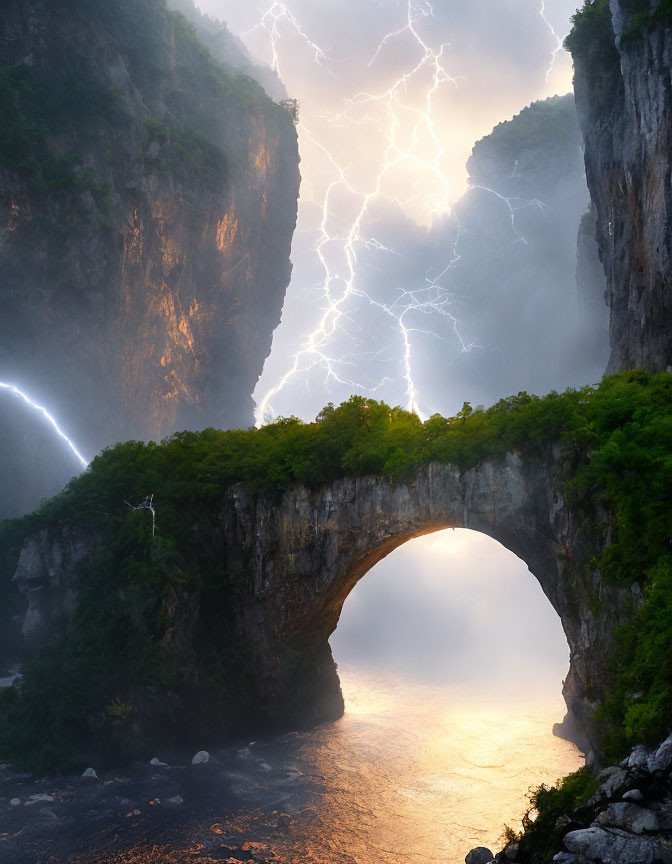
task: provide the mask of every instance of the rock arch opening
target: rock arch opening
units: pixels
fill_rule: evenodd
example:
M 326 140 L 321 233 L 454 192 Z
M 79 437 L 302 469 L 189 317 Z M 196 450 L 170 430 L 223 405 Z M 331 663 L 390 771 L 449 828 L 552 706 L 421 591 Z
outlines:
M 569 649 L 560 619 L 525 563 L 501 544 L 483 533 L 465 529 L 445 529 L 407 541 L 373 566 L 348 594 L 329 645 L 340 670 L 358 669 L 404 677 L 419 683 L 458 687 L 472 695 L 494 693 L 511 696 L 520 691 L 557 700 L 562 711 L 561 684 L 569 667 Z

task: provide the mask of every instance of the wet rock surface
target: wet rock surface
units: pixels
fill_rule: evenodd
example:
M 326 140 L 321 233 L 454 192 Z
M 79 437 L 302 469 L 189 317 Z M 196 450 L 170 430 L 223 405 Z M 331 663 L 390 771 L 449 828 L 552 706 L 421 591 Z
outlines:
M 672 315 L 669 297 L 669 278 L 672 243 L 669 227 L 672 216 L 672 202 L 669 195 L 672 101 L 670 74 L 672 67 L 672 34 L 663 15 L 649 20 L 648 15 L 660 5 L 660 0 L 644 3 L 610 0 L 612 27 L 574 54 L 576 104 L 585 142 L 586 174 L 596 217 L 595 227 L 600 256 L 607 279 L 606 299 L 610 310 L 610 333 L 612 352 L 609 371 L 642 367 L 655 371 L 665 370 L 672 362 Z

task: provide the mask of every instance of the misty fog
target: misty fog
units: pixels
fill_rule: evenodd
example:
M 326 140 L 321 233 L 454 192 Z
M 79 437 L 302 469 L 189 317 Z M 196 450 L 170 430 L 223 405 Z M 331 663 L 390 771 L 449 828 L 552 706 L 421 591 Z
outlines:
M 378 673 L 386 673 L 472 693 L 512 697 L 524 687 L 527 694 L 544 697 L 557 695 L 568 667 L 568 646 L 558 617 L 524 562 L 487 535 L 464 529 L 449 529 L 409 541 L 374 566 L 358 583 L 345 602 L 339 624 L 330 641 L 336 663 L 359 666 Z

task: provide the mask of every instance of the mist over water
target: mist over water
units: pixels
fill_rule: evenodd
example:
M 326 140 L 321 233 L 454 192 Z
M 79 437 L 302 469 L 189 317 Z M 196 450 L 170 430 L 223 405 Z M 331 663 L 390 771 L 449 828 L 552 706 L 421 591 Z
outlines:
M 569 661 L 568 647 L 558 616 L 525 563 L 493 539 L 481 533 L 463 529 L 449 529 L 406 542 L 369 571 L 346 599 L 338 627 L 330 641 L 336 661 L 350 667 L 408 678 L 424 684 L 459 688 L 464 692 L 511 697 L 522 687 L 527 695 L 557 698 Z

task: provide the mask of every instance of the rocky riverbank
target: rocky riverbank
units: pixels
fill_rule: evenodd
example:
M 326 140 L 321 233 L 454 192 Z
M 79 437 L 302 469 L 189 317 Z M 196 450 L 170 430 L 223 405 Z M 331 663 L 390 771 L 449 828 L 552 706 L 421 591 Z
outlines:
M 620 764 L 605 768 L 597 776 L 598 786 L 593 795 L 585 802 L 558 817 L 555 826 L 559 831 L 557 850 L 551 857 L 556 864 L 668 864 L 672 861 L 672 734 L 657 748 L 651 750 L 640 744 Z M 466 864 L 511 864 L 515 862 L 540 862 L 550 860 L 548 854 L 540 854 L 536 847 L 534 812 L 532 820 L 521 836 L 511 840 L 505 848 L 496 855 L 482 847 L 472 850 L 466 857 Z

